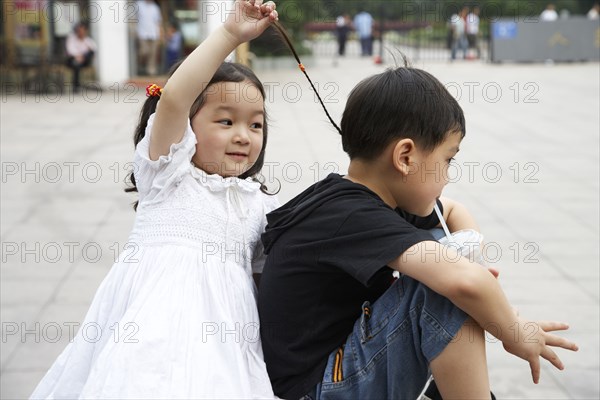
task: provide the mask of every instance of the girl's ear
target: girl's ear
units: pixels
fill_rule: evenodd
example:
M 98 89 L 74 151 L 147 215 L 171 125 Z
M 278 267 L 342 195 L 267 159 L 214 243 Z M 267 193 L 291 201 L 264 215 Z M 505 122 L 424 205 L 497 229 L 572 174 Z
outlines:
M 411 139 L 406 138 L 397 141 L 393 148 L 392 154 L 393 160 L 392 160 L 394 168 L 404 176 L 408 175 L 411 171 L 411 164 L 414 163 L 416 148 L 414 141 Z

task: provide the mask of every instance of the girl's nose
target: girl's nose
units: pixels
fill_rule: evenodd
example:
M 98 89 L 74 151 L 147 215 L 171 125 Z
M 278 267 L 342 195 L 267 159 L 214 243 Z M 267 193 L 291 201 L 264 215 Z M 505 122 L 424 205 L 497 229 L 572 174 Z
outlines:
M 248 144 L 250 141 L 250 137 L 249 133 L 246 128 L 240 128 L 236 133 L 234 137 L 234 142 L 237 143 L 244 144 Z

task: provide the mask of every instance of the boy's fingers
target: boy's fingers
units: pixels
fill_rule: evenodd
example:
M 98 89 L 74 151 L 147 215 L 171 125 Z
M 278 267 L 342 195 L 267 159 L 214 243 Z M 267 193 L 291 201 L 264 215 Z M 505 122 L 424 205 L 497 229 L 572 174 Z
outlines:
M 489 267 L 487 268 L 490 273 L 496 278 L 498 278 L 499 274 L 499 271 L 496 269 L 492 267 Z
M 543 330 L 547 332 L 561 330 L 565 330 L 569 329 L 569 325 L 565 323 L 561 322 L 551 321 L 538 321 L 537 323 Z
M 539 357 L 535 356 L 534 360 L 530 361 L 530 365 L 532 376 L 533 381 L 536 385 L 539 381 L 540 375 L 540 366 Z
M 544 351 L 542 351 L 541 355 L 543 358 L 547 360 L 559 370 L 563 370 L 564 369 L 564 365 L 560 359 L 554 351 L 548 347 L 545 347 Z
M 573 342 L 561 337 L 554 335 L 548 335 L 546 339 L 546 344 L 551 346 L 564 348 L 565 349 L 574 351 L 578 351 L 578 346 Z

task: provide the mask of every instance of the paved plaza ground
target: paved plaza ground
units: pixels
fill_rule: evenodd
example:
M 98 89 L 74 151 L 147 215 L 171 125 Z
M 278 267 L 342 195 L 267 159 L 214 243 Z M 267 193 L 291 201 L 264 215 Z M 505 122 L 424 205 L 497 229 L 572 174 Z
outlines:
M 510 301 L 528 318 L 543 320 L 553 319 L 569 322 L 572 328 L 564 334 L 579 343 L 579 353 L 557 350 L 567 368 L 559 372 L 544 361 L 540 385 L 533 385 L 527 364 L 503 351 L 501 344 L 489 337 L 488 358 L 492 388 L 499 399 L 598 399 L 600 395 L 599 185 L 600 69 L 598 63 L 543 65 L 493 65 L 475 62 L 416 64 L 437 76 L 459 100 L 467 117 L 467 134 L 451 173 L 452 181 L 445 194 L 465 203 L 477 218 L 488 243 L 485 254 L 491 264 L 501 269 L 500 279 Z M 95 292 L 119 252 L 128 250 L 126 242 L 134 217 L 131 205 L 136 196 L 122 192 L 133 152 L 132 133 L 144 95 L 143 89 L 121 86 L 98 92 L 91 90 L 75 95 L 3 95 L 0 104 L 0 151 L 2 170 L 1 209 L 2 260 L 1 272 L 1 399 L 25 399 L 77 329 Z M 341 149 L 340 138 L 326 118 L 302 74 L 297 69 L 257 70 L 267 89 L 270 133 L 265 174 L 270 185 L 281 185 L 280 198 L 282 203 L 331 171 L 344 173 L 349 161 Z M 339 121 L 349 90 L 363 78 L 386 68 L 367 59 L 349 58 L 333 63 L 331 59 L 306 64 L 335 120 Z

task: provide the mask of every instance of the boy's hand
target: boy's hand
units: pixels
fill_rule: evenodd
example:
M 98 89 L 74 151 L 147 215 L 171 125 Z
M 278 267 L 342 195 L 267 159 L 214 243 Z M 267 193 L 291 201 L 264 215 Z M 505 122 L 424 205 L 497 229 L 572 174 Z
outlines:
M 491 267 L 487 267 L 488 271 L 496 278 L 500 277 L 499 276 L 499 271 L 495 268 Z
M 560 370 L 565 369 L 561 360 L 551 348 L 551 346 L 558 347 L 574 351 L 578 351 L 578 346 L 574 343 L 564 338 L 548 333 L 552 331 L 568 329 L 568 325 L 564 323 L 549 321 L 537 322 L 527 321 L 519 318 L 516 328 L 513 332 L 506 335 L 506 339 L 503 339 L 503 345 L 506 351 L 523 359 L 529 362 L 534 383 L 538 384 L 540 376 L 540 356 L 547 360 L 553 365 Z
M 266 30 L 270 23 L 277 20 L 278 16 L 275 3 L 273 1 L 269 1 L 263 4 L 263 0 L 235 0 L 235 11 L 229 15 L 224 25 L 226 30 L 234 39 L 240 43 L 249 41 L 261 35 Z

